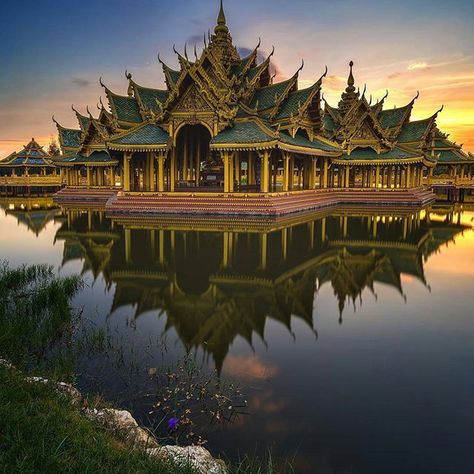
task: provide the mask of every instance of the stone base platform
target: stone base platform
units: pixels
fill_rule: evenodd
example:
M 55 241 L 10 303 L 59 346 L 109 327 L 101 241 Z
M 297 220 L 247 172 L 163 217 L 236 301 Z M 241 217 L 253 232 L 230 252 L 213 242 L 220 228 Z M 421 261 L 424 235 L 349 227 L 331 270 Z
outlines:
M 54 202 L 64 207 L 83 207 L 87 208 L 91 207 L 96 208 L 105 208 L 106 204 L 110 198 L 116 196 L 119 190 L 116 188 L 87 188 L 78 186 L 80 187 L 67 187 L 63 188 L 55 194 L 53 198 Z
M 270 193 L 266 195 L 258 194 L 188 193 L 127 193 L 119 192 L 108 199 L 106 206 L 107 213 L 113 215 L 125 214 L 144 215 L 159 215 L 168 214 L 191 215 L 258 216 L 275 217 L 300 212 L 317 210 L 339 205 L 358 205 L 366 207 L 378 207 L 382 206 L 401 207 L 407 206 L 420 207 L 435 201 L 435 197 L 433 193 L 425 188 L 415 188 L 413 189 L 353 189 L 349 190 L 337 189 L 323 189 L 305 191 Z

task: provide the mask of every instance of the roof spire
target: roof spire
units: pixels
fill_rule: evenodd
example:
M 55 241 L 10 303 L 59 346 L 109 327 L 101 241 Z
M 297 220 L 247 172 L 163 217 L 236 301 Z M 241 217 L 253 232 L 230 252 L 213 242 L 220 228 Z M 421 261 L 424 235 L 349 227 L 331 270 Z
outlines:
M 355 91 L 354 84 L 355 82 L 353 74 L 353 68 L 354 62 L 351 60 L 349 64 L 350 68 L 350 72 L 348 78 L 346 91 L 349 92 Z
M 219 33 L 227 34 L 229 32 L 228 28 L 226 24 L 226 19 L 223 6 L 223 0 L 220 0 L 220 9 L 219 14 L 217 20 L 217 24 L 214 31 L 215 31 L 216 35 L 219 35 Z
M 347 86 L 341 97 L 341 101 L 339 103 L 339 108 L 341 113 L 344 114 L 350 109 L 354 101 L 358 99 L 360 94 L 358 90 L 356 93 L 356 89 L 354 86 L 355 82 L 353 74 L 353 70 L 354 62 L 351 60 L 349 64 L 350 70 L 347 82 Z M 364 93 L 365 95 L 365 88 Z

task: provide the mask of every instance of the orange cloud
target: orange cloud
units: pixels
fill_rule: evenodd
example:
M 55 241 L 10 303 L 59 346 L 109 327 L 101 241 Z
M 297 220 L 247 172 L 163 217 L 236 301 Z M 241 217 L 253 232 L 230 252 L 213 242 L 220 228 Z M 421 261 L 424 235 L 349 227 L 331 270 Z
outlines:
M 274 366 L 268 365 L 261 361 L 258 356 L 252 356 L 244 357 L 246 356 L 229 355 L 225 360 L 222 372 L 229 376 L 244 380 L 265 380 L 274 377 L 278 372 L 278 368 Z

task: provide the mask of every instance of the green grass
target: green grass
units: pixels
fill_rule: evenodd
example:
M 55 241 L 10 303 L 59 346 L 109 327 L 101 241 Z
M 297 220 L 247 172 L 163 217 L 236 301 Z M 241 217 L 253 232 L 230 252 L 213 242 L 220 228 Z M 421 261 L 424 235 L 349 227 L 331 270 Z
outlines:
M 101 352 L 110 343 L 104 333 L 92 330 L 74 338 L 79 316 L 75 314 L 70 304 L 72 298 L 82 287 L 81 279 L 75 276 L 60 278 L 56 277 L 52 267 L 45 265 L 24 266 L 14 269 L 10 268 L 7 263 L 0 262 L 0 357 L 12 362 L 16 369 L 10 369 L 0 365 L 0 473 L 10 474 L 49 473 L 126 473 L 193 474 L 192 468 L 179 468 L 151 458 L 141 451 L 130 447 L 114 434 L 81 414 L 64 395 L 57 392 L 52 384 L 33 383 L 25 381 L 27 375 L 41 375 L 53 381 L 69 381 L 74 379 L 74 370 L 77 354 Z M 270 454 L 263 460 L 253 457 L 246 457 L 240 462 L 229 465 L 229 474 L 275 474 L 279 472 L 294 472 L 290 469 L 277 469 Z M 94 397 L 89 396 L 90 403 L 95 404 Z
M 70 401 L 64 396 L 56 392 L 51 386 L 38 383 L 29 383 L 24 380 L 24 375 L 16 371 L 0 367 L 0 472 L 12 474 L 55 473 L 125 473 L 192 474 L 192 469 L 181 469 L 152 459 L 139 450 L 133 450 L 99 425 L 87 419 L 71 407 Z

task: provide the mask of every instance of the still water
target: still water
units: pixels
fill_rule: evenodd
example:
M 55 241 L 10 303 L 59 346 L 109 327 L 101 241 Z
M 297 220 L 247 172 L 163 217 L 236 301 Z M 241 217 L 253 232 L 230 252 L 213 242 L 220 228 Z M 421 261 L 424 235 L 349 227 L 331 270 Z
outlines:
M 78 385 L 84 391 L 98 391 L 154 428 L 158 423 L 151 410 L 157 381 L 152 376 L 160 364 L 171 363 L 189 352 L 200 366 L 215 369 L 223 380 L 235 380 L 243 390 L 248 405 L 245 413 L 228 422 L 202 426 L 209 450 L 232 459 L 243 453 L 261 453 L 271 448 L 278 457 L 290 457 L 297 473 L 474 473 L 474 233 L 472 229 L 474 214 L 468 207 L 437 206 L 420 212 L 390 210 L 375 212 L 348 208 L 316 215 L 293 216 L 279 221 L 176 218 L 110 219 L 102 212 L 83 209 L 59 210 L 46 201 L 31 209 L 3 201 L 0 219 L 0 257 L 13 263 L 50 263 L 62 274 L 83 273 L 87 286 L 74 302 L 90 326 L 106 329 L 115 338 L 106 355 L 92 352 L 78 367 Z

